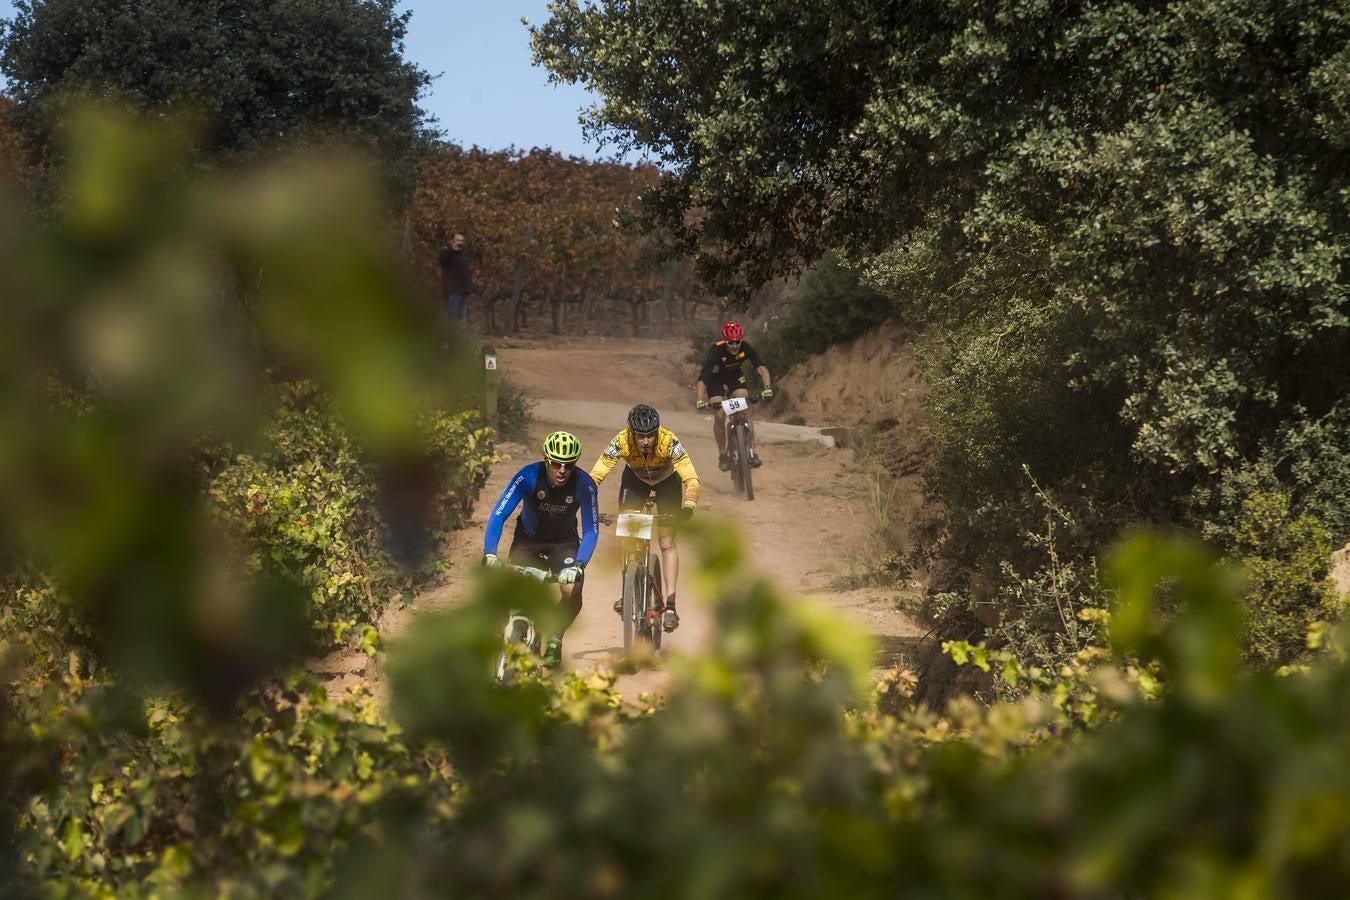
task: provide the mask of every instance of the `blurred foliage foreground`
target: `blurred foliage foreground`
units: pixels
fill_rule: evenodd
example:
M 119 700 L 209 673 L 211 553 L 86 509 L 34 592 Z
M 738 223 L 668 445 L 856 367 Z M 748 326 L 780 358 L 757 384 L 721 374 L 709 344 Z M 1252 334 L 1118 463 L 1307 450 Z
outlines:
M 469 415 L 448 415 L 459 375 L 406 298 L 378 235 L 376 205 L 342 166 L 317 163 L 215 183 L 186 184 L 157 150 L 175 135 L 146 124 L 135 130 L 90 120 L 63 203 L 38 225 L 12 213 L 0 226 L 4 299 L 0 337 L 0 524 L 4 558 L 0 636 L 0 896 L 894 896 L 1290 896 L 1341 892 L 1350 875 L 1349 669 L 1324 631 L 1328 652 L 1286 676 L 1242 674 L 1237 580 L 1205 551 L 1182 541 L 1138 536 L 1108 566 L 1114 611 L 1091 611 L 1104 638 L 1058 673 L 1022 668 L 1011 654 L 953 643 L 952 657 L 998 673 L 1023 699 L 985 707 L 965 700 L 938 713 L 913 704 L 911 677 L 894 671 L 869 685 L 869 641 L 807 600 L 791 600 L 751 572 L 733 535 L 706 524 L 690 533 L 714 619 L 709 653 L 679 662 L 665 699 L 625 705 L 605 672 L 525 677 L 502 689 L 487 678 L 501 614 L 509 604 L 548 618 L 548 593 L 492 571 L 468 605 L 422 621 L 403 645 L 383 651 L 371 628 L 393 585 L 427 562 L 424 534 L 448 523 L 476 489 L 492 449 Z M 388 705 L 359 690 L 337 701 L 297 665 L 305 653 L 352 635 L 386 663 Z

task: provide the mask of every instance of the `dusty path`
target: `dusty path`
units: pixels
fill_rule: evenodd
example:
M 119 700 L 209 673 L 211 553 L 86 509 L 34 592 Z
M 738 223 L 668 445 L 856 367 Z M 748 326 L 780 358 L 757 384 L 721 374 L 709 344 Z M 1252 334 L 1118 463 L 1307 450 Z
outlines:
M 561 338 L 555 341 L 504 341 L 496 346 L 503 369 L 538 400 L 530 445 L 506 444 L 500 450 L 511 458 L 497 465 L 480 497 L 469 526 L 454 535 L 446 552 L 454 567 L 441 585 L 419 596 L 410 609 L 390 611 L 382 625 L 385 635 L 396 638 L 418 611 L 446 607 L 464 596 L 480 556 L 483 524 L 498 495 L 521 465 L 538 458 L 537 447 L 544 434 L 561 427 L 575 432 L 584 444 L 582 461 L 588 468 L 624 421 L 614 413 L 638 402 L 652 403 L 675 425 L 699 472 L 703 487 L 700 513 L 720 515 L 740 523 L 757 566 L 811 602 L 825 603 L 852 617 L 879 639 L 879 664 L 897 660 L 916 639 L 920 629 L 896 609 L 893 592 L 874 589 L 838 590 L 830 587 L 859 562 L 873 525 L 868 498 L 870 486 L 849 452 L 804 442 L 757 442 L 765 465 L 755 474 L 756 500 L 747 502 L 735 496 L 728 475 L 718 471 L 710 417 L 692 418 L 694 365 L 687 361 L 689 343 L 678 341 Z M 567 664 L 575 668 L 609 663 L 622 648 L 620 623 L 610 607 L 620 590 L 617 540 L 602 531 L 600 549 L 587 572 L 584 608 L 564 640 Z M 666 652 L 696 652 L 707 643 L 709 624 L 692 578 L 680 578 L 681 628 L 666 637 Z M 663 686 L 665 675 L 660 670 L 622 677 L 619 686 L 627 697 Z M 618 472 L 601 485 L 601 511 L 617 509 Z M 688 549 L 682 555 L 687 575 L 691 569 Z

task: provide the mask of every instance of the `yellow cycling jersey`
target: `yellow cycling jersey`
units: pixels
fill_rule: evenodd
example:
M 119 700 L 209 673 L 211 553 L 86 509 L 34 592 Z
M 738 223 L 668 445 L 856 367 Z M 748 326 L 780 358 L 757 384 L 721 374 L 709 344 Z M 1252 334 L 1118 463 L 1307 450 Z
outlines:
M 599 456 L 590 473 L 597 487 L 622 459 L 637 477 L 646 483 L 654 485 L 677 473 L 682 481 L 684 505 L 696 505 L 699 495 L 700 482 L 692 462 L 677 436 L 663 425 L 658 429 L 657 438 L 650 454 L 643 455 L 629 428 L 622 429 Z

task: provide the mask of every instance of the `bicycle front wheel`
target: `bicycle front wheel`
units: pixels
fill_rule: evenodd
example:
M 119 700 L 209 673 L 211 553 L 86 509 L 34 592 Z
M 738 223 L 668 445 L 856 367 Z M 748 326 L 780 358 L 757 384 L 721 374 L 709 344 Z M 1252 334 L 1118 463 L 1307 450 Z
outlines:
M 631 653 L 635 630 L 635 624 L 640 614 L 641 606 L 641 591 L 643 584 L 643 566 L 634 560 L 625 565 L 623 578 L 622 599 L 622 610 L 623 646 L 625 655 Z
M 741 422 L 735 429 L 735 435 L 737 447 L 737 455 L 736 467 L 740 471 L 739 487 L 747 500 L 754 500 L 754 491 L 752 481 L 752 470 L 750 453 L 749 426 Z
M 661 614 L 664 606 L 660 556 L 652 552 L 648 558 L 648 584 L 646 608 L 648 612 L 644 619 L 648 638 L 654 650 L 660 651 L 663 631 Z
M 741 452 L 739 434 L 739 429 L 733 425 L 728 432 L 728 455 L 730 459 L 730 468 L 729 473 L 733 483 L 733 487 L 737 495 L 743 495 L 743 483 L 739 457 Z
M 537 653 L 537 639 L 529 622 L 517 615 L 512 615 L 508 620 L 503 632 L 503 648 L 497 659 L 495 670 L 495 676 L 498 682 L 505 684 L 510 682 L 515 674 L 511 665 L 511 648 L 523 645 L 532 653 Z

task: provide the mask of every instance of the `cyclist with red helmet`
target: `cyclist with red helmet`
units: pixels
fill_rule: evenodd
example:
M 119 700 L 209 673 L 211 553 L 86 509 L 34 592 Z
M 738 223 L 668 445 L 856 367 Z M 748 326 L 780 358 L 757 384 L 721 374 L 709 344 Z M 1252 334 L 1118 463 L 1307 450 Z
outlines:
M 763 387 L 759 395 L 766 400 L 773 396 L 770 374 L 763 360 L 749 342 L 744 340 L 744 330 L 740 324 L 730 320 L 722 326 L 723 340 L 718 341 L 710 347 L 696 384 L 696 407 L 701 409 L 732 396 L 745 397 L 749 395 L 744 367 L 747 362 L 754 367 Z M 731 467 L 726 444 L 725 417 L 719 406 L 714 411 L 714 433 L 719 455 L 719 470 L 726 471 Z M 750 460 L 752 466 L 758 468 L 761 463 L 752 445 Z

